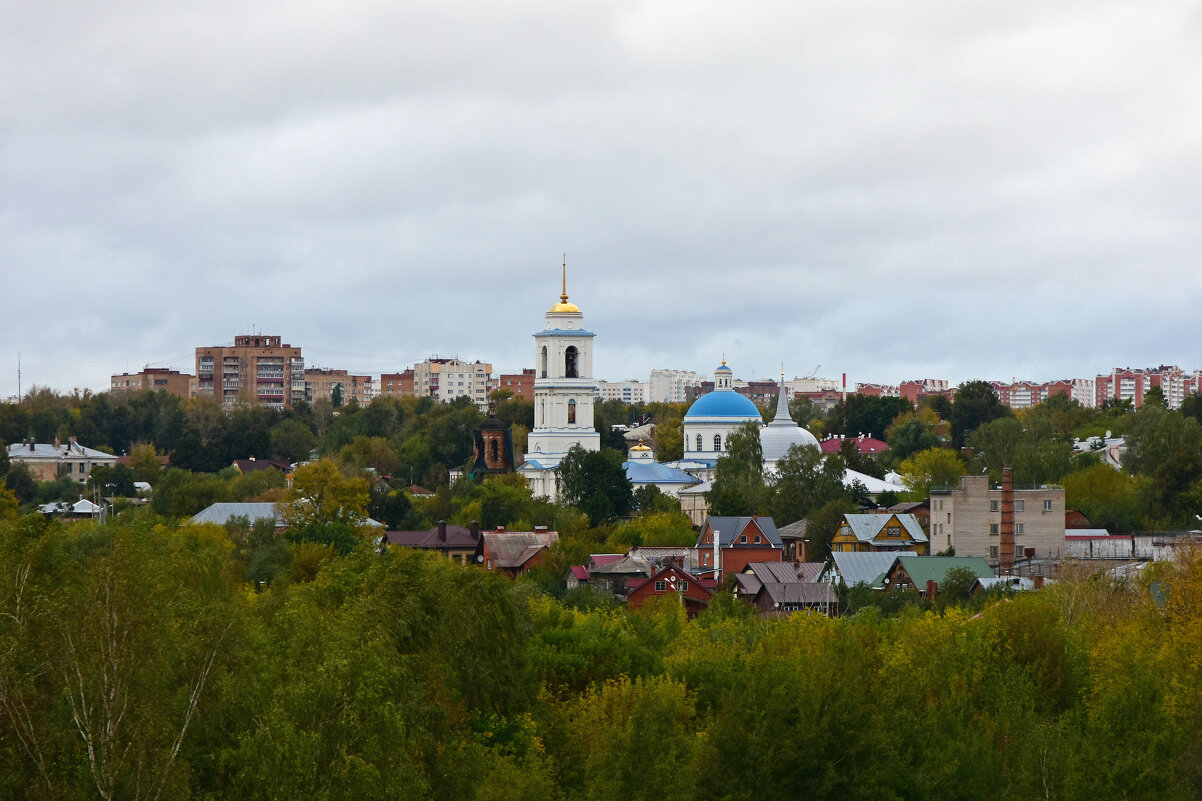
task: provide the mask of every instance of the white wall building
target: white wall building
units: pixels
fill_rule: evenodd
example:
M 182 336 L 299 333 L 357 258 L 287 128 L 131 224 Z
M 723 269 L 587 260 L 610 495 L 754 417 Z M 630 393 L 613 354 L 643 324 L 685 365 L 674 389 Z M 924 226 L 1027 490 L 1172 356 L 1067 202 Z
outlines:
M 454 358 L 431 358 L 414 365 L 414 395 L 418 397 L 431 397 L 448 404 L 460 397 L 468 396 L 482 411 L 488 408 L 488 394 L 497 387 L 491 374 L 493 365 L 478 361 L 471 363 Z
M 524 476 L 536 497 L 544 496 L 554 501 L 558 498 L 557 467 L 570 448 L 576 445 L 591 451 L 600 450 L 600 436 L 594 429 L 594 406 L 596 383 L 592 376 L 594 333 L 584 330 L 582 311 L 567 299 L 565 267 L 564 288 L 559 302 L 546 311 L 545 329 L 535 334 L 534 428 L 529 432 L 526 461 L 516 470 Z
M 701 396 L 690 407 L 683 420 L 684 442 L 684 459 L 718 459 L 725 449 L 730 433 L 744 423 L 751 422 L 762 425 L 763 419 L 758 408 L 752 401 L 734 390 L 733 372 L 724 361 L 714 372 L 714 391 Z
M 691 395 L 690 390 L 700 386 L 703 379 L 696 372 L 666 369 L 656 369 L 651 372 L 647 402 L 660 403 L 683 403 L 690 399 Z
M 628 405 L 646 403 L 648 396 L 648 384 L 631 379 L 620 382 L 597 381 L 597 398 L 603 401 L 618 400 Z

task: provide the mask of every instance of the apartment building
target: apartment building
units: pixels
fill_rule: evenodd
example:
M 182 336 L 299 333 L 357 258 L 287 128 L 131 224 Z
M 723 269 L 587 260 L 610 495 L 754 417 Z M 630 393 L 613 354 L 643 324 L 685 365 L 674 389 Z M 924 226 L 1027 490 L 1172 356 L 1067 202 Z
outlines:
M 235 336 L 233 346 L 196 347 L 196 395 L 212 397 L 226 406 L 241 402 L 256 403 L 276 409 L 288 408 L 305 399 L 304 363 L 301 348 L 282 343 L 279 335 L 250 334 Z
M 600 401 L 619 400 L 628 405 L 646 403 L 649 395 L 647 384 L 636 380 L 627 380 L 620 382 L 614 382 L 598 381 L 595 396 Z
M 414 397 L 414 388 L 415 374 L 413 369 L 409 368 L 400 373 L 381 374 L 378 387 L 379 395 L 383 397 Z
M 861 383 L 857 382 L 855 385 L 855 394 L 874 397 L 900 397 L 900 388 L 895 385 L 889 385 L 877 383 Z
M 1022 381 L 1004 382 L 990 381 L 1002 404 L 1014 409 L 1030 408 L 1044 402 L 1054 395 L 1064 395 L 1087 407 L 1095 406 L 1094 383 L 1093 379 L 1064 379 L 1046 382 Z
M 930 532 L 931 552 L 938 553 L 954 546 L 956 556 L 978 556 L 986 558 L 992 566 L 999 564 L 1001 559 L 1003 512 L 1003 490 L 1001 486 L 990 486 L 988 476 L 962 476 L 956 488 L 932 488 L 930 496 Z M 1065 554 L 1065 494 L 1063 489 L 1055 484 L 1035 488 L 1013 488 L 1013 543 L 1015 558 L 1021 562 L 1029 553 L 1033 559 L 1058 559 Z
M 500 374 L 496 381 L 496 389 L 508 389 L 513 393 L 513 397 L 533 401 L 534 397 L 535 368 L 527 368 L 520 373 L 510 374 Z
M 647 401 L 659 403 L 682 403 L 690 401 L 695 397 L 703 379 L 696 372 L 666 369 L 656 369 L 651 372 L 648 385 Z
M 147 367 L 143 371 L 133 374 L 123 373 L 119 375 L 112 375 L 110 381 L 110 394 L 116 395 L 147 390 L 163 391 L 182 398 L 188 398 L 197 393 L 197 377 L 174 370 Z
M 1175 409 L 1180 407 L 1185 397 L 1197 388 L 1197 373 L 1188 377 L 1181 368 L 1175 365 L 1163 365 L 1153 368 L 1138 369 L 1126 368 L 1114 368 L 1109 374 L 1097 376 L 1095 380 L 1095 403 L 1099 406 L 1110 399 L 1130 400 L 1135 408 L 1141 408 L 1147 391 L 1154 387 L 1159 387 L 1163 393 L 1168 408 Z
M 936 395 L 951 397 L 953 393 L 948 381 L 943 379 L 918 379 L 901 382 L 898 387 L 898 396 L 905 398 L 916 406 L 924 398 Z
M 305 389 L 305 400 L 311 403 L 319 399 L 335 401 L 335 389 L 338 390 L 338 404 L 344 404 L 353 399 L 361 406 L 369 405 L 374 397 L 374 382 L 372 376 L 353 375 L 344 370 L 310 368 L 304 371 Z
M 468 397 L 482 410 L 487 410 L 489 393 L 497 387 L 492 377 L 492 364 L 477 361 L 470 363 L 456 359 L 432 358 L 414 365 L 414 395 L 418 397 L 431 397 L 447 404 L 461 397 Z

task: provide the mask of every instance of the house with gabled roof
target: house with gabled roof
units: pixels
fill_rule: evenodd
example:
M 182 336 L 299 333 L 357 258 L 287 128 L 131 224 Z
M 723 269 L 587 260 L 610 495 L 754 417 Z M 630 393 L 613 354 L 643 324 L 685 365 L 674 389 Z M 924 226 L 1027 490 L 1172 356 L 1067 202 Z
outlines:
M 911 588 L 917 589 L 921 596 L 925 596 L 930 586 L 938 587 L 943 584 L 948 571 L 959 568 L 969 570 L 978 580 L 995 578 L 995 574 L 984 557 L 898 556 L 888 570 L 884 582 L 887 588 L 900 587 L 904 589 Z
M 830 617 L 836 616 L 838 612 L 838 602 L 834 586 L 828 583 L 790 582 L 782 583 L 770 582 L 762 585 L 751 601 L 763 616 L 786 615 L 801 611 L 811 611 Z
M 882 587 L 888 571 L 899 556 L 918 556 L 915 551 L 887 552 L 880 551 L 856 552 L 833 552 L 820 578 L 821 581 L 853 587 L 860 584 L 872 587 Z
M 716 588 L 716 583 L 711 579 L 706 579 L 689 572 L 674 563 L 670 563 L 644 579 L 631 581 L 627 588 L 626 595 L 628 608 L 637 609 L 653 598 L 670 596 L 678 600 L 690 616 L 698 614 L 707 607 Z
M 480 544 L 481 534 L 478 521 L 472 521 L 471 528 L 448 524 L 441 519 L 434 528 L 426 530 L 408 531 L 385 531 L 380 544 L 385 547 L 403 547 L 436 552 L 449 560 L 464 564 L 474 562 Z
M 848 514 L 844 516 L 831 540 L 831 552 L 858 552 L 911 550 L 919 554 L 926 554 L 930 540 L 913 514 L 888 513 L 884 514 Z
M 548 549 L 559 541 L 558 533 L 542 527 L 537 527 L 531 532 L 512 532 L 501 529 L 490 532 L 482 532 L 475 560 L 487 570 L 498 570 L 512 577 L 524 575 L 532 568 L 543 562 Z
M 741 517 L 727 516 L 710 516 L 702 526 L 696 544 L 699 556 L 699 571 L 714 573 L 720 580 L 723 573 L 739 573 L 751 562 L 781 562 L 784 550 L 779 533 L 772 518 L 754 515 Z

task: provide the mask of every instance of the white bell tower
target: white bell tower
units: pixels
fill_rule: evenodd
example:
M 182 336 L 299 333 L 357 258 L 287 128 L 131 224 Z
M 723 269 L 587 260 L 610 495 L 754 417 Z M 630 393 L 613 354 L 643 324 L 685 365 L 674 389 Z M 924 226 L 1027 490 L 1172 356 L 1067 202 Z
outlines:
M 600 436 L 594 429 L 594 401 L 597 387 L 593 375 L 593 342 L 595 334 L 584 329 L 582 311 L 573 303 L 569 302 L 566 290 L 566 258 L 563 267 L 563 285 L 560 300 L 546 312 L 544 330 L 535 334 L 534 428 L 529 432 L 526 461 L 517 471 L 525 475 L 535 495 L 557 499 L 557 484 L 554 469 L 572 446 L 578 445 L 586 450 L 597 451 L 600 447 Z

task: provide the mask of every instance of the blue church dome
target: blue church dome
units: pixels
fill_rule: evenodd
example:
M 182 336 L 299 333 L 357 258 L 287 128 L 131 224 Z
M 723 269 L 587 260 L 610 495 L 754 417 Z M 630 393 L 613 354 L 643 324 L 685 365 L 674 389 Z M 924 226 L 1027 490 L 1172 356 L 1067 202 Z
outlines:
M 762 420 L 760 411 L 752 401 L 739 393 L 728 390 L 711 392 L 702 396 L 694 402 L 685 415 L 685 419 L 696 418 L 707 418 L 720 417 L 725 418 Z

